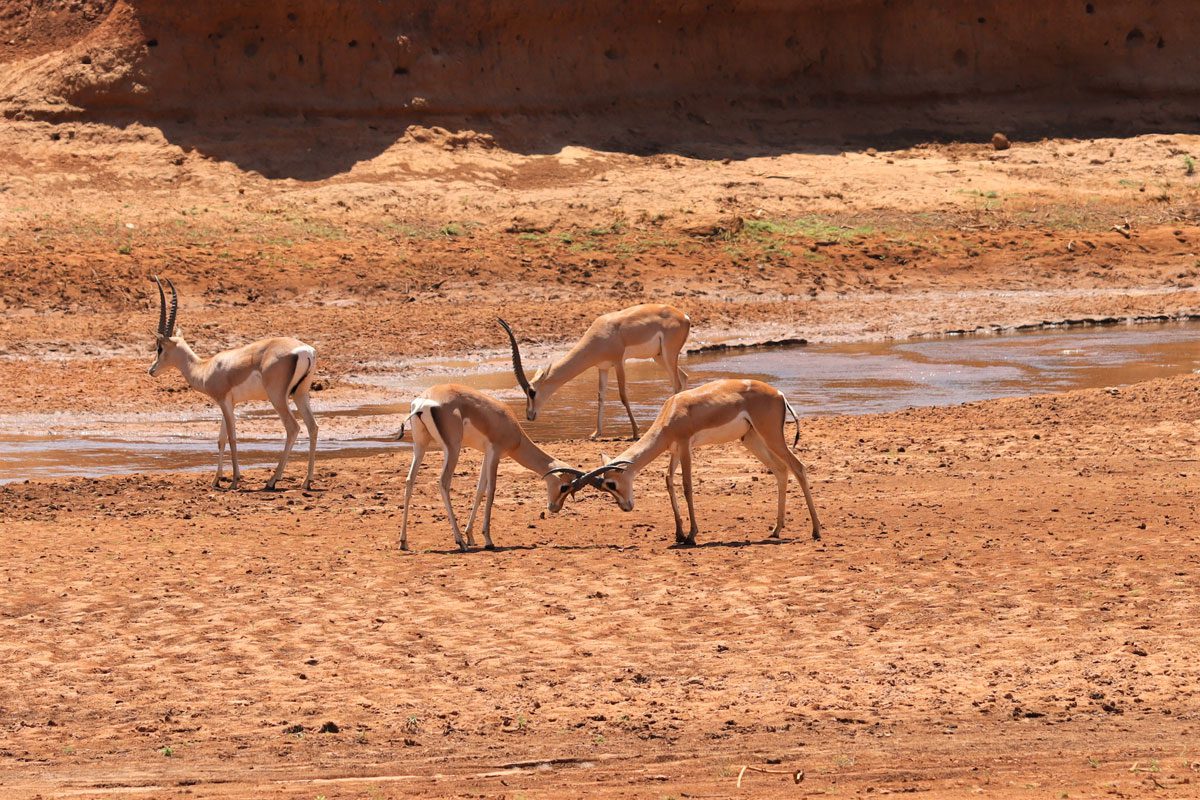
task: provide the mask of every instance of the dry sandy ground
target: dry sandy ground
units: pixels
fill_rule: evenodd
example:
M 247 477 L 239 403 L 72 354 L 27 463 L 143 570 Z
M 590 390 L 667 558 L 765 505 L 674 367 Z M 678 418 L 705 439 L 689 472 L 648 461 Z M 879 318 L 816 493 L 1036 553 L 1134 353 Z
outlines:
M 315 492 L 209 492 L 201 475 L 169 475 L 11 485 L 0 490 L 5 519 L 0 628 L 0 787 L 9 796 L 556 797 L 594 795 L 637 797 L 833 796 L 919 792 L 926 797 L 1191 797 L 1200 792 L 1200 664 L 1195 655 L 1200 378 L 1179 378 L 1134 386 L 879 416 L 806 419 L 801 447 L 827 531 L 822 543 L 808 541 L 802 500 L 793 486 L 788 540 L 765 542 L 774 494 L 767 475 L 735 448 L 705 450 L 699 468 L 700 547 L 674 548 L 660 465 L 643 475 L 636 511 L 625 516 L 599 496 L 581 497 L 561 515 L 542 518 L 541 482 L 507 463 L 502 469 L 493 531 L 501 552 L 455 553 L 428 467 L 414 501 L 413 554 L 396 550 L 405 458 L 387 455 L 323 468 Z M 747 773 L 741 792 L 734 785 L 746 763 L 806 773 L 798 787 L 785 775 Z M 579 464 L 596 460 L 599 443 L 564 443 L 557 449 Z M 470 458 L 456 482 L 463 503 L 479 459 Z

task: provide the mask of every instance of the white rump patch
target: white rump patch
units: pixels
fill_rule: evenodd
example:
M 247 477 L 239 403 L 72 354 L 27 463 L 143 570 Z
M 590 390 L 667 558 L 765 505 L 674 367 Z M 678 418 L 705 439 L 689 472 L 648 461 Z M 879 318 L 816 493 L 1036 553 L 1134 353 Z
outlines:
M 421 413 L 440 407 L 440 403 L 429 398 L 419 397 L 413 399 L 411 403 L 409 420 L 414 429 L 419 426 L 423 429 L 432 440 L 440 445 L 444 444 L 431 415 Z

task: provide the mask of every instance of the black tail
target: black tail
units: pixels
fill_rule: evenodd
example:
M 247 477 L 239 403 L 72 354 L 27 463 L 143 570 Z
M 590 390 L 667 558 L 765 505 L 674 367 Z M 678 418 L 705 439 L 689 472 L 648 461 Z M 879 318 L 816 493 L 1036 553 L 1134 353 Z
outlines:
M 313 368 L 315 360 L 306 352 L 296 353 L 296 366 L 294 369 L 298 368 L 300 358 L 304 357 L 308 359 L 308 363 L 303 373 L 299 375 L 290 388 L 288 394 L 289 398 L 293 396 L 301 384 L 308 376 Z
M 793 450 L 797 446 L 800 433 L 800 424 L 795 411 L 785 397 L 784 398 L 785 407 L 791 414 L 796 426 L 795 434 L 792 446 Z M 786 428 L 786 416 L 783 422 L 785 430 Z

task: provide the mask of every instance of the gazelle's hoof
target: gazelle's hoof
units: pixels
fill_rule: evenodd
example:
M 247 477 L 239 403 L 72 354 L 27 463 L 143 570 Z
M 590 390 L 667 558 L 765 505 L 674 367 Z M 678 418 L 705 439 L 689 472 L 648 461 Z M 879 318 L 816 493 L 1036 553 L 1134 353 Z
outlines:
M 408 551 L 409 549 L 406 542 L 405 541 L 401 541 L 399 545 L 399 549 L 402 551 Z
M 777 539 L 781 539 L 781 530 L 774 530 L 769 534 L 769 538 L 779 540 Z
M 822 539 L 821 534 L 819 529 L 813 529 L 812 536 L 813 540 L 818 541 Z

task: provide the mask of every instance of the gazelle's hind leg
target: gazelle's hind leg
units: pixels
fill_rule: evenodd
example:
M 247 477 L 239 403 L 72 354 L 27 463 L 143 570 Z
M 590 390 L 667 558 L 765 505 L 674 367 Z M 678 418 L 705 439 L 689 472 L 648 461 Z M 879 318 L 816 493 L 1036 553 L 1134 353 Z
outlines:
M 274 490 L 278 481 L 282 476 L 299 431 L 299 426 L 288 404 L 285 392 L 282 396 L 270 396 L 269 400 L 283 422 L 286 433 L 286 438 L 283 452 L 273 475 L 266 485 L 266 489 Z
M 589 438 L 594 440 L 602 436 L 603 432 L 603 407 L 606 394 L 608 378 L 608 369 L 602 366 L 597 368 L 598 372 L 598 387 L 596 429 L 593 434 Z
M 639 435 L 639 430 L 638 425 L 633 413 L 627 396 L 626 381 L 626 376 L 623 359 L 619 359 L 615 361 L 615 368 L 620 399 L 626 410 L 632 426 L 632 438 L 637 439 Z
M 821 537 L 821 528 L 804 466 L 789 448 L 783 432 L 783 410 L 781 406 L 778 421 L 766 426 L 766 430 L 755 425 L 754 430 L 760 437 L 768 449 L 782 460 L 797 477 L 801 485 L 812 522 L 812 538 L 818 541 Z
M 682 522 L 674 482 L 674 477 L 678 464 L 678 458 L 672 450 L 666 476 L 666 483 L 674 519 L 675 527 L 675 537 L 676 543 L 683 543 L 685 539 L 683 531 Z
M 216 476 L 212 485 L 214 487 L 219 487 L 223 476 L 223 468 L 224 452 L 228 439 L 224 418 L 222 417 L 219 433 L 218 444 L 218 455 Z
M 453 474 L 459 458 L 463 434 L 463 422 L 455 413 L 447 413 L 445 409 L 434 407 L 421 413 L 430 415 L 429 423 L 435 425 L 443 446 L 444 461 L 439 483 L 442 498 L 455 540 L 461 550 L 466 550 L 466 545 L 463 538 L 452 506 L 450 490 Z
M 661 350 L 656 360 L 663 368 L 667 372 L 668 378 L 671 382 L 674 393 L 678 393 L 687 388 L 688 374 L 678 366 L 679 356 L 679 350 L 673 350 L 664 339 Z
M 694 505 L 692 477 L 692 457 L 690 441 L 682 443 L 679 447 L 679 458 L 683 479 L 684 494 L 690 520 L 689 531 L 683 543 L 690 545 L 696 544 L 695 538 L 698 531 Z
M 309 448 L 307 472 L 302 488 L 306 490 L 310 489 L 313 480 L 318 437 L 318 426 L 309 404 L 309 393 L 308 384 L 304 383 L 296 392 L 292 400 L 305 423 L 309 439 Z
M 777 481 L 778 494 L 776 523 L 770 535 L 773 538 L 779 538 L 785 524 L 787 483 L 789 471 L 787 464 L 770 450 L 762 439 L 752 428 L 742 439 L 743 445 L 766 465 L 774 475 Z
M 413 426 L 413 443 L 412 458 L 409 471 L 406 479 L 400 545 L 400 549 L 407 550 L 407 531 L 410 503 L 416 476 L 423 459 L 428 441 L 427 434 L 417 432 L 417 427 L 420 423 Z

